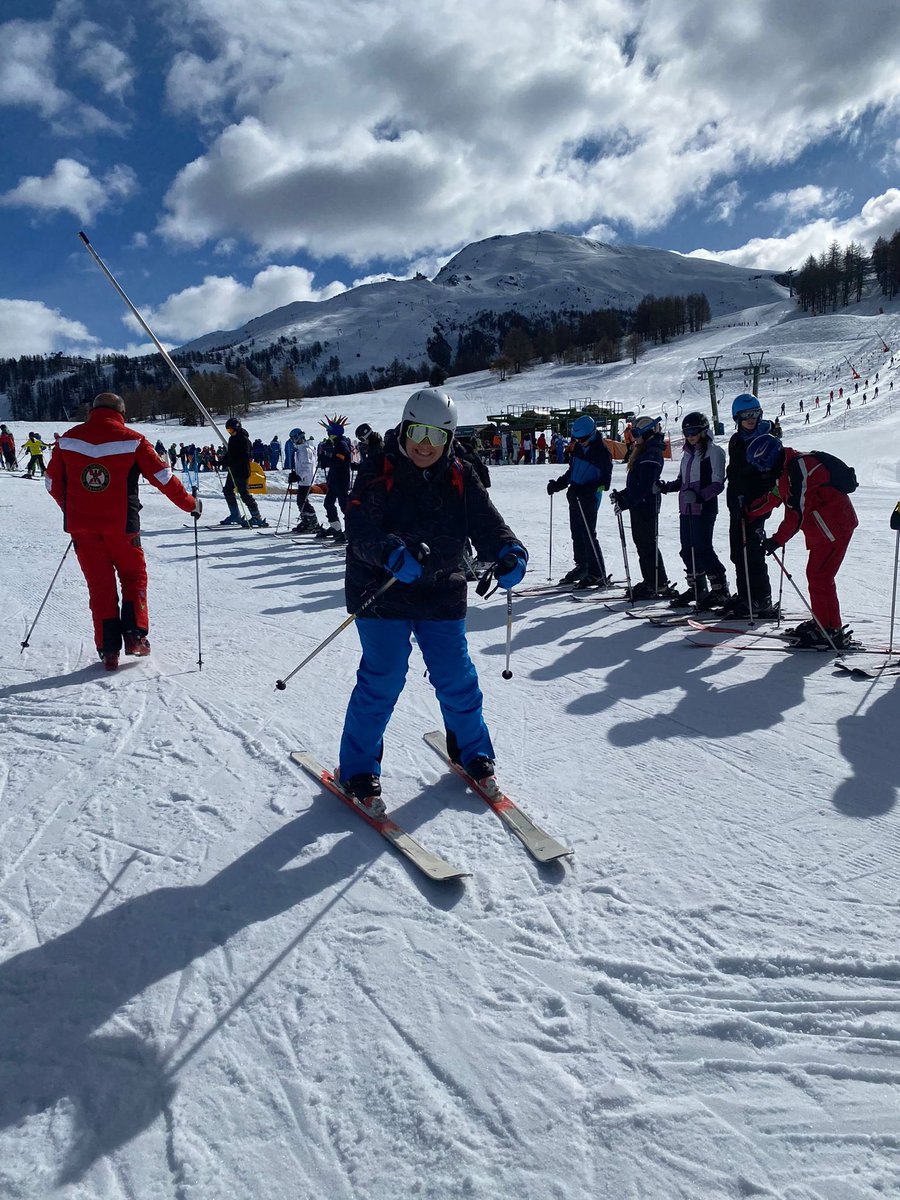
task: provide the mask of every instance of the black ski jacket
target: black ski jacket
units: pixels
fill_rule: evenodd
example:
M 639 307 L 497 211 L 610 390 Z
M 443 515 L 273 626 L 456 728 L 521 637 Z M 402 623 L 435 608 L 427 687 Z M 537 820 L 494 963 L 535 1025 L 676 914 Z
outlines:
M 467 537 L 471 539 L 481 560 L 494 562 L 507 544 L 519 541 L 492 504 L 472 465 L 456 457 L 452 445 L 435 466 L 424 471 L 413 465 L 400 448 L 397 432 L 391 429 L 386 436 L 384 453 L 371 456 L 359 469 L 345 514 L 345 530 L 348 538 L 345 583 L 347 610 L 354 613 L 390 575 L 384 563 L 401 540 L 414 554 L 423 542 L 431 549 L 422 577 L 413 584 L 394 583 L 364 616 L 413 620 L 460 620 L 466 615 L 467 591 L 463 554 Z

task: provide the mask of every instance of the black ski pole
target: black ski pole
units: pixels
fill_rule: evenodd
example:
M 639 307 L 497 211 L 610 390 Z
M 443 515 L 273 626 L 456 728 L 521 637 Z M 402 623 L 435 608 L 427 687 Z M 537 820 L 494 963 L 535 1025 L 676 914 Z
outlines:
M 25 638 L 21 643 L 20 655 L 29 645 L 29 640 L 32 633 L 47 601 L 65 560 L 74 543 L 71 538 L 62 557 L 32 624 L 27 633 Z
M 288 674 L 282 679 L 276 680 L 276 690 L 285 690 L 289 680 L 317 655 L 346 628 L 352 623 L 398 580 L 395 575 L 391 575 L 372 595 L 369 599 L 362 603 L 355 613 L 351 614 Z M 417 557 L 420 562 L 424 562 L 430 554 L 430 549 L 426 544 L 422 543 Z
M 618 505 L 614 503 L 614 509 L 616 514 L 623 555 L 624 571 L 625 570 L 627 590 L 630 599 L 632 589 L 623 519 L 621 510 Z
M 507 596 L 506 635 L 506 666 L 502 673 L 503 680 L 509 680 L 514 676 L 510 668 L 512 630 L 512 589 L 507 589 Z
M 897 589 L 898 577 L 898 559 L 900 559 L 900 529 L 898 529 L 895 547 L 895 553 L 893 573 L 892 599 L 890 625 L 890 633 L 888 653 L 890 655 L 893 651 L 893 645 L 895 622 Z
M 549 538 L 548 573 L 547 581 L 552 583 L 552 563 L 553 541 L 553 492 L 550 495 L 550 515 L 549 519 L 550 523 Z
M 590 547 L 592 556 L 597 564 L 598 572 L 600 576 L 605 582 L 607 578 L 604 561 L 596 539 L 596 535 L 592 534 L 580 500 L 576 494 L 575 500 L 583 522 L 588 543 Z
M 202 671 L 201 609 L 200 604 L 199 546 L 198 529 L 200 515 L 202 511 L 202 505 L 198 498 L 198 487 L 193 487 L 192 493 L 199 507 L 195 510 L 194 517 L 195 574 L 197 607 L 198 669 Z
M 749 575 L 748 543 L 747 534 L 747 521 L 742 513 L 741 518 L 742 544 L 742 553 L 745 576 L 745 581 L 747 596 L 747 600 L 749 619 L 749 628 L 753 629 L 756 623 L 753 606 Z M 786 576 L 790 579 L 790 575 Z

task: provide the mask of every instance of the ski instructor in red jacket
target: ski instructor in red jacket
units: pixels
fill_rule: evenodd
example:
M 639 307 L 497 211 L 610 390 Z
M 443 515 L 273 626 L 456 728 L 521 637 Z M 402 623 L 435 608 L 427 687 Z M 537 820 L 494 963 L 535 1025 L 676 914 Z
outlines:
M 150 654 L 146 561 L 141 547 L 138 484 L 141 475 L 166 495 L 176 506 L 198 518 L 202 503 L 190 495 L 143 435 L 125 426 L 125 403 L 117 394 L 105 392 L 95 398 L 87 421 L 68 430 L 59 440 L 48 467 L 45 484 L 64 514 L 64 527 L 70 535 L 88 587 L 97 650 L 107 670 L 116 670 L 123 641 L 126 654 L 144 656 Z M 120 613 L 117 576 L 121 584 L 122 600 Z

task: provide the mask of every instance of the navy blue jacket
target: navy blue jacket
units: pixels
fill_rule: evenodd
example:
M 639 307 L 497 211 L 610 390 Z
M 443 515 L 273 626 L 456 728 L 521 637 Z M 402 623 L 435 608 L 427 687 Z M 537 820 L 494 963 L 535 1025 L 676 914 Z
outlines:
M 340 496 L 346 495 L 350 488 L 351 472 L 351 448 L 349 440 L 343 436 L 333 438 L 331 457 L 327 466 L 326 481 L 328 492 Z
M 598 488 L 609 489 L 612 476 L 612 457 L 600 433 L 596 432 L 586 446 L 576 441 L 571 452 L 569 468 L 558 482 L 570 488 L 576 495 L 594 493 Z
M 407 620 L 460 620 L 466 614 L 467 590 L 463 554 L 467 538 L 471 539 L 481 560 L 495 561 L 504 545 L 519 541 L 495 508 L 471 464 L 457 458 L 451 447 L 431 469 L 423 470 L 413 465 L 401 450 L 396 430 L 386 434 L 384 454 L 371 456 L 360 466 L 345 514 L 345 531 L 348 538 L 345 583 L 347 610 L 354 613 L 390 575 L 384 564 L 399 538 L 413 551 L 423 542 L 431 548 L 422 577 L 413 584 L 394 583 L 364 615 Z

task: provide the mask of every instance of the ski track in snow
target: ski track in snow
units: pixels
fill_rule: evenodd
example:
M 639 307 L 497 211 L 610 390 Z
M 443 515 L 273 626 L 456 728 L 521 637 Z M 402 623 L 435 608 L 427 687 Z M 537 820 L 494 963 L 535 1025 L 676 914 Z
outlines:
M 273 685 L 343 620 L 341 556 L 331 547 L 211 530 L 200 539 L 203 671 L 197 669 L 193 534 L 149 487 L 142 491 L 154 654 L 107 676 L 95 663 L 83 582 L 68 562 L 23 655 L 18 648 L 65 546 L 55 505 L 28 483 L 0 476 L 14 508 L 0 510 L 0 535 L 16 573 L 0 580 L 7 625 L 0 666 L 0 1196 L 200 1200 L 227 1195 L 328 1198 L 715 1200 L 761 1195 L 794 1200 L 857 1200 L 900 1191 L 896 1094 L 900 1079 L 900 844 L 895 747 L 900 688 L 835 674 L 827 658 L 688 651 L 682 629 L 657 627 L 561 597 L 514 601 L 513 679 L 505 682 L 505 605 L 472 597 L 469 626 L 504 786 L 538 824 L 576 849 L 573 860 L 541 866 L 421 740 L 441 719 L 417 650 L 385 743 L 385 788 L 396 821 L 474 877 L 463 884 L 432 885 L 287 759 L 302 746 L 331 766 L 359 651 L 350 628 L 279 693 Z M 854 498 L 862 524 L 838 581 L 843 605 L 873 643 L 886 632 L 893 542 L 886 518 L 896 500 L 900 463 L 886 457 L 900 418 L 873 404 L 839 428 L 798 437 L 851 459 L 864 483 Z M 531 549 L 531 582 L 550 574 L 545 482 L 559 467 L 494 470 L 495 501 Z M 705 349 L 732 345 L 738 330 L 711 330 L 616 369 L 618 384 L 664 395 Z M 826 351 L 792 323 L 745 331 L 815 365 Z M 341 409 L 388 427 L 405 389 L 342 401 Z M 534 400 L 559 368 L 508 382 L 502 401 Z M 458 386 L 465 421 L 497 401 L 475 378 Z M 674 505 L 661 522 L 663 555 L 680 578 Z M 564 514 L 557 508 L 552 575 L 570 564 Z M 600 538 L 616 571 L 620 556 L 615 521 L 602 509 Z M 792 541 L 787 564 L 802 583 L 802 547 Z M 258 419 L 260 434 L 287 424 L 283 415 Z M 202 478 L 211 520 L 220 506 Z M 262 501 L 272 520 L 281 497 Z

